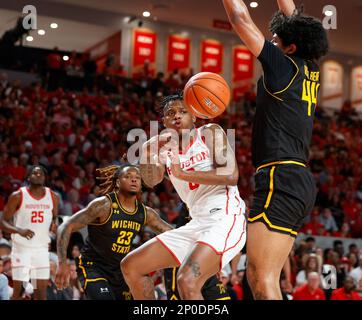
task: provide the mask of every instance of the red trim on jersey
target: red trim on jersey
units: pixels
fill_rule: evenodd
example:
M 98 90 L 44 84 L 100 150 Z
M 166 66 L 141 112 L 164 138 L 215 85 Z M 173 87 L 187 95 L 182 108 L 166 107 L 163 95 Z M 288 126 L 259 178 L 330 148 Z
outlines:
M 46 194 L 47 194 L 47 190 L 46 190 L 47 188 L 45 187 L 45 193 L 41 198 L 37 198 L 31 194 L 29 188 L 27 187 L 25 188 L 28 193 L 30 196 L 31 197 L 35 200 L 38 201 L 43 200 L 41 199 L 45 198 Z
M 244 220 L 243 227 L 243 232 L 242 232 L 240 237 L 238 241 L 237 241 L 235 245 L 227 249 L 223 252 L 223 254 L 237 246 L 238 244 L 241 240 L 245 232 L 246 220 Z
M 200 131 L 198 132 L 200 137 L 202 141 L 205 145 L 206 147 L 207 145 L 206 144 L 206 140 L 205 136 L 201 134 L 201 129 L 204 127 L 201 127 L 196 130 Z
M 196 241 L 196 243 L 197 243 L 208 246 L 209 247 L 217 254 L 220 255 L 222 255 L 222 252 L 217 251 L 213 246 L 205 242 L 201 241 Z
M 228 239 L 233 228 L 235 224 L 236 219 L 236 215 L 234 215 L 234 220 L 232 225 L 228 233 L 226 238 L 224 247 L 223 252 L 224 253 L 226 248 Z
M 19 206 L 17 207 L 16 212 L 21 208 L 24 196 L 23 197 L 23 192 L 21 188 L 19 189 L 20 191 L 21 197 Z
M 190 149 L 197 139 L 198 135 L 198 130 L 196 127 L 196 134 L 195 138 L 191 141 L 190 140 L 189 144 L 186 149 L 185 152 L 182 152 L 182 150 L 179 151 L 179 154 L 183 155 L 187 153 L 189 149 Z
M 49 191 L 51 195 L 52 202 L 53 208 L 54 210 L 54 196 L 53 192 L 49 189 Z M 47 187 L 46 189 L 48 189 Z
M 236 195 L 235 198 L 238 202 L 238 205 L 240 205 L 240 201 L 238 197 Z
M 170 250 L 168 246 L 160 239 L 157 236 L 156 238 L 167 250 L 173 257 L 180 266 L 181 264 L 181 263 L 177 257 L 172 250 Z
M 214 247 L 207 243 L 202 241 L 196 241 L 196 243 L 202 244 L 207 246 L 211 248 L 217 255 L 220 255 L 220 260 L 219 271 L 221 271 L 222 267 L 222 262 L 223 252 L 221 252 L 217 251 Z
M 226 214 L 228 215 L 229 200 L 229 193 L 228 186 L 226 186 L 226 194 L 227 198 L 226 207 Z

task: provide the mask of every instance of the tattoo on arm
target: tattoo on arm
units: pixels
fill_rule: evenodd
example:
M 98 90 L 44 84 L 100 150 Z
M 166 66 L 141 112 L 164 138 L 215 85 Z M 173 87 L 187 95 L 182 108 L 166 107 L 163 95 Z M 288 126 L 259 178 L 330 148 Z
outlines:
M 158 234 L 174 229 L 173 227 L 163 220 L 160 217 L 157 212 L 153 209 L 149 207 L 146 207 L 147 212 L 147 216 L 146 225 L 150 227 L 156 234 Z
M 73 231 L 79 230 L 86 226 L 90 223 L 94 222 L 97 218 L 101 218 L 109 213 L 110 207 L 110 200 L 106 197 L 102 197 L 94 200 L 85 208 L 81 210 L 66 221 L 67 222 L 62 223 L 58 229 L 57 236 L 57 251 L 60 262 L 65 262 L 67 257 L 67 249 L 69 242 L 70 236 Z
M 66 262 L 67 256 L 67 250 L 71 233 L 72 233 L 71 229 L 63 223 L 59 228 L 57 234 L 57 255 L 58 253 L 59 262 L 63 262 L 62 263 Z
M 151 188 L 160 183 L 163 179 L 165 173 L 165 169 L 164 165 L 161 164 L 153 159 L 151 160 L 152 154 L 150 144 L 142 149 L 142 153 L 141 157 L 140 166 L 141 176 L 143 181 L 147 186 Z

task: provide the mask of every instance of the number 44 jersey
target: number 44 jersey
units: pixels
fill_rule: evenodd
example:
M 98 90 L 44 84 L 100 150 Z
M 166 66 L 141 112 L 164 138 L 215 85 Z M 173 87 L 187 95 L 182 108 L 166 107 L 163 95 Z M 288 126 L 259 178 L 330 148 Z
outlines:
M 49 188 L 45 188 L 45 193 L 43 197 L 37 198 L 32 195 L 27 187 L 20 187 L 21 197 L 20 205 L 14 216 L 14 225 L 19 228 L 24 229 L 29 229 L 35 233 L 34 237 L 29 240 L 17 234 L 12 234 L 12 239 L 14 243 L 22 246 L 34 248 L 41 247 L 47 247 L 49 242 L 50 242 L 49 231 L 53 216 L 53 209 L 54 205 L 51 191 Z

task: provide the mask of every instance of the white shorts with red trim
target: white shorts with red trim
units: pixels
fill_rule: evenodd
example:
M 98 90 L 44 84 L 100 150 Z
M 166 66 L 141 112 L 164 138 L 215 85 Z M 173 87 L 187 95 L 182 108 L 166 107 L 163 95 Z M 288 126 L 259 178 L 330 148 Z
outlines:
M 241 251 L 245 244 L 246 240 L 246 220 L 243 214 L 234 215 L 221 213 L 216 219 L 194 219 L 184 226 L 161 234 L 156 237 L 166 248 L 173 256 L 180 266 L 197 243 L 203 244 L 208 246 L 216 253 L 221 256 L 220 265 L 220 270 L 226 265 Z
M 26 282 L 32 279 L 46 280 L 50 278 L 50 269 L 49 254 L 48 247 L 33 248 L 29 247 L 22 246 L 14 243 L 13 246 L 11 256 L 12 270 L 12 274 L 13 280 Z

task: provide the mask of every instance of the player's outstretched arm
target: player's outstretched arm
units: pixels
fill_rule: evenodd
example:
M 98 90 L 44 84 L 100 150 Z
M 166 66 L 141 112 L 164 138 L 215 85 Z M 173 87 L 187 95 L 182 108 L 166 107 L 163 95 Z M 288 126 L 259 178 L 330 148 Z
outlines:
M 51 191 L 53 201 L 53 205 L 52 216 L 53 214 L 52 221 L 51 228 L 50 228 L 52 232 L 56 233 L 57 227 L 58 227 L 57 220 L 59 209 L 59 204 L 60 200 L 58 194 L 57 194 L 53 191 Z
M 158 213 L 153 209 L 149 207 L 146 207 L 147 213 L 146 219 L 146 223 L 145 224 L 149 227 L 157 234 L 158 234 L 174 229 L 174 228 L 162 219 L 160 217 Z
M 162 182 L 165 172 L 165 166 L 160 163 L 158 159 L 158 151 L 160 147 L 159 142 L 158 136 L 153 138 L 148 141 L 143 145 L 139 169 L 140 167 L 141 176 L 143 181 L 146 186 L 152 188 L 158 184 Z
M 191 183 L 207 185 L 221 185 L 225 186 L 228 185 L 232 186 L 237 184 L 239 176 L 239 174 L 234 152 L 231 146 L 223 129 L 218 124 L 209 124 L 204 127 L 201 133 L 205 138 L 205 142 L 213 159 L 214 169 L 209 171 L 183 171 L 180 166 L 178 156 L 175 156 L 177 150 L 173 150 L 171 154 L 172 163 L 171 168 L 172 174 L 177 178 Z
M 288 16 L 288 17 L 292 16 L 296 8 L 296 7 L 293 0 L 277 0 L 279 9 L 284 13 L 284 15 Z
M 68 275 L 67 268 L 67 249 L 69 242 L 70 237 L 72 232 L 79 230 L 91 223 L 95 223 L 98 218 L 102 220 L 109 214 L 111 207 L 110 200 L 106 197 L 101 197 L 96 199 L 89 203 L 87 207 L 81 210 L 72 216 L 66 221 L 61 224 L 58 229 L 57 234 L 57 242 L 58 266 L 56 278 L 55 282 L 58 288 L 62 289 L 67 286 L 67 279 Z
M 228 16 L 229 20 L 233 27 L 235 31 L 244 43 L 253 54 L 257 57 L 259 56 L 263 48 L 265 42 L 265 38 L 262 33 L 254 23 L 250 15 L 247 7 L 243 0 L 223 0 L 223 3 Z
M 11 222 L 13 217 L 15 214 L 21 202 L 22 195 L 20 190 L 13 192 L 10 196 L 6 205 L 4 209 L 3 215 L 0 215 L 0 228 L 6 232 L 13 234 L 18 234 L 25 238 L 30 239 L 34 236 L 34 232 L 28 229 L 22 229 L 17 227 Z

